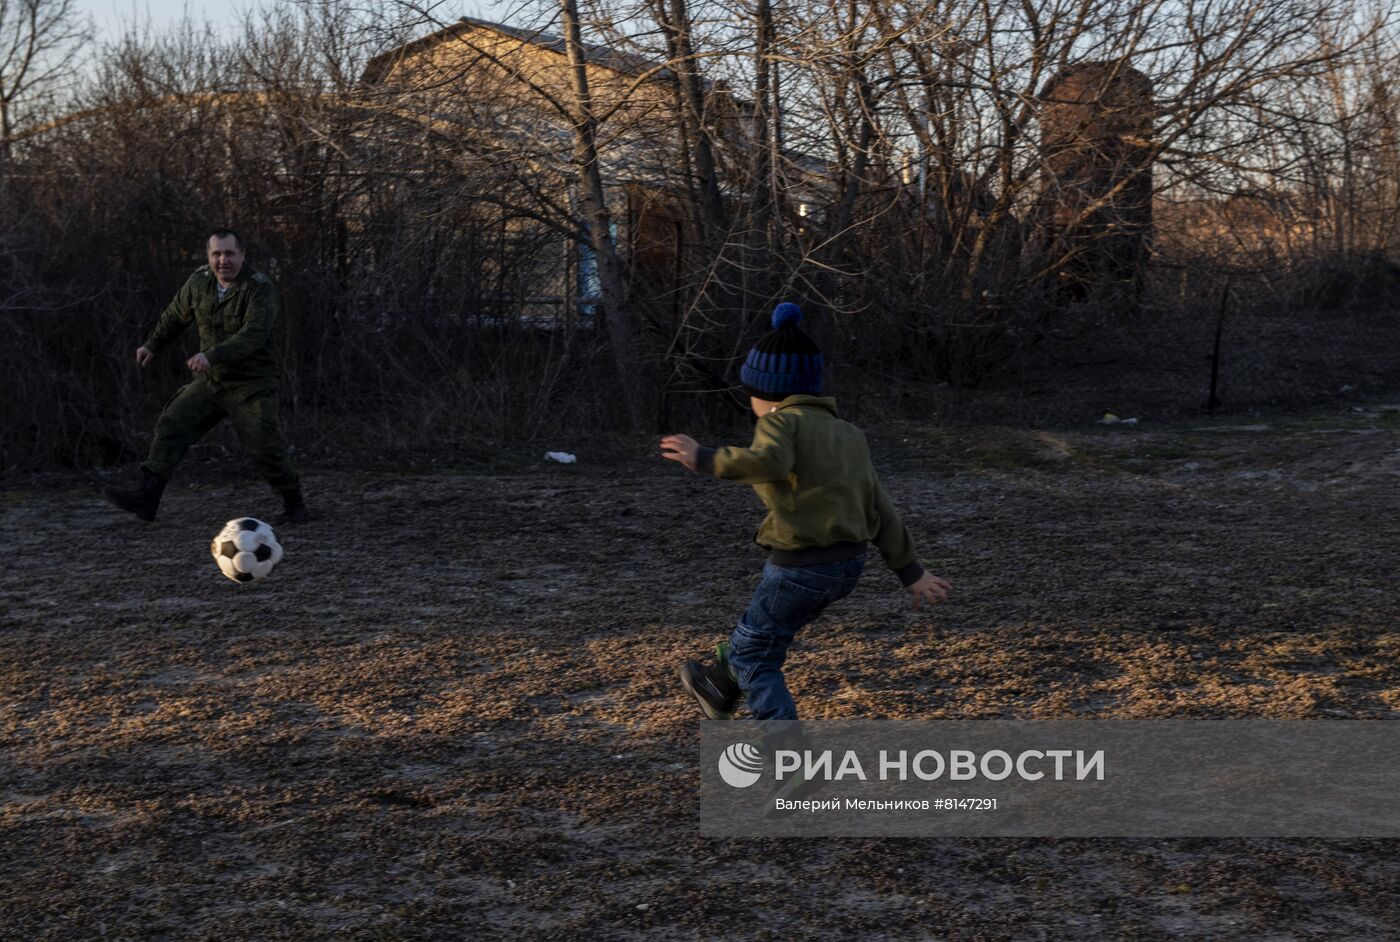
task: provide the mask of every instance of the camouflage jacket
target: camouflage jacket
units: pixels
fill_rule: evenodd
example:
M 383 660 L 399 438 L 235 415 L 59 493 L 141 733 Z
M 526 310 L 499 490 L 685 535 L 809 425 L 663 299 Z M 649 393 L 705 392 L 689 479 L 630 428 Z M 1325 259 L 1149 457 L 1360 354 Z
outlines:
M 212 364 L 207 378 L 218 383 L 238 383 L 254 381 L 261 385 L 276 385 L 279 370 L 274 350 L 273 330 L 279 313 L 279 302 L 275 287 L 267 276 L 245 266 L 221 302 L 218 298 L 216 277 L 206 264 L 193 273 L 160 316 L 144 345 L 155 354 L 173 342 L 192 320 L 197 324 L 200 350 Z

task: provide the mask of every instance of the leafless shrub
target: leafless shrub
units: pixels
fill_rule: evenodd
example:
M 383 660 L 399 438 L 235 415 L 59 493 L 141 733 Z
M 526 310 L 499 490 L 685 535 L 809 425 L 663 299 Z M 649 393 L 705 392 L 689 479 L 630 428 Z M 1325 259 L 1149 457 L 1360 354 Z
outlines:
M 139 450 L 155 408 L 181 377 L 177 362 L 141 379 L 126 359 L 197 256 L 209 228 L 233 223 L 253 237 L 253 261 L 278 279 L 286 309 L 284 391 L 301 441 L 379 449 L 718 419 L 735 404 L 731 370 L 780 298 L 802 301 L 841 376 L 869 375 L 873 389 L 1010 384 L 1071 359 L 1097 362 L 1093 349 L 1149 347 L 1147 324 L 1180 323 L 1184 344 L 1211 328 L 1223 280 L 1234 279 L 1237 314 L 1345 319 L 1359 309 L 1393 303 L 1400 195 L 1395 24 L 1343 0 L 1297 5 L 1278 0 L 1088 0 L 1075 4 L 799 0 L 722 5 L 704 0 L 560 0 L 514 11 L 510 26 L 436 20 L 436 9 L 402 4 L 379 14 L 323 0 L 258 12 L 240 36 L 218 44 L 194 24 L 154 37 L 129 36 L 102 52 L 95 78 L 57 114 L 48 105 L 4 126 L 0 182 L 0 365 L 13 380 L 0 395 L 5 468 L 120 461 Z M 59 4 L 54 59 L 71 54 L 71 11 Z M 24 100 L 54 102 L 57 92 L 31 72 Z M 0 98 L 18 85 L 0 60 Z

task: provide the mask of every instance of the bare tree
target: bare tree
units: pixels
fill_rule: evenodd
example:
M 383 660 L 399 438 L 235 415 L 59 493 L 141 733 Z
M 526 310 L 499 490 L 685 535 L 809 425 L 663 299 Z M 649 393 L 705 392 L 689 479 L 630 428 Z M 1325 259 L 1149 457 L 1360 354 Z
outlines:
M 624 405 L 636 430 L 646 427 L 640 388 L 643 366 L 638 350 L 639 325 L 627 300 L 622 265 L 614 239 L 597 147 L 598 119 L 589 82 L 586 53 L 583 46 L 576 0 L 560 0 L 562 18 L 572 91 L 574 157 L 579 177 L 579 193 L 588 221 L 589 232 L 599 271 L 603 302 L 624 394 Z
M 7 198 L 0 216 L 0 371 L 13 378 L 0 393 L 0 446 L 6 467 L 120 460 L 157 403 L 111 352 L 135 340 L 195 257 L 205 227 L 238 220 L 285 294 L 285 392 L 324 440 L 378 446 L 651 427 L 659 409 L 717 416 L 732 403 L 731 370 L 779 295 L 808 302 L 831 361 L 876 377 L 882 394 L 932 379 L 972 385 L 1049 343 L 1086 343 L 1137 317 L 1110 292 L 1067 300 L 1055 290 L 1069 271 L 1102 288 L 1123 274 L 1086 262 L 1128 234 L 1148 310 L 1183 317 L 1210 287 L 1199 273 L 1248 270 L 1261 289 L 1237 297 L 1283 310 L 1358 291 L 1366 265 L 1386 276 L 1400 236 L 1396 27 L 1385 15 L 1364 19 L 1350 0 L 976 0 L 533 0 L 528 23 L 438 22 L 429 8 L 359 9 L 353 0 L 310 0 L 257 12 L 241 35 L 215 42 L 199 24 L 113 43 L 62 114 L 45 114 L 64 87 L 54 68 L 67 46 L 16 71 L 14 42 L 4 71 Z M 57 0 L 0 0 L 7 28 L 44 9 L 69 11 Z
M 53 107 L 71 72 L 71 65 L 87 44 L 91 29 L 88 19 L 79 15 L 71 0 L 0 0 L 0 161 L 9 158 L 14 137 L 30 125 L 36 123 Z

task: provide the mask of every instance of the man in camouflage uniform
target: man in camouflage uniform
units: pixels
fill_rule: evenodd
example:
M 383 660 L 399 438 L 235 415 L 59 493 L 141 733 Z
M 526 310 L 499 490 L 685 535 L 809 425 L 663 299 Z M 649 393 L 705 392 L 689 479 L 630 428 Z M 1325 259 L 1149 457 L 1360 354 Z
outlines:
M 200 350 L 186 361 L 194 376 L 166 405 L 158 421 L 139 487 L 133 491 L 106 490 L 109 501 L 147 521 L 154 519 L 164 487 L 189 447 L 226 417 L 230 418 L 259 472 L 284 499 L 284 511 L 278 523 L 302 523 L 309 517 L 296 474 L 289 461 L 280 431 L 278 408 L 279 373 L 271 338 L 279 310 L 277 292 L 268 276 L 244 266 L 245 252 L 237 234 L 222 229 L 209 237 L 207 248 L 208 264 L 192 274 L 163 313 L 145 343 L 136 352 L 136 362 L 144 368 L 194 320 L 198 327 Z

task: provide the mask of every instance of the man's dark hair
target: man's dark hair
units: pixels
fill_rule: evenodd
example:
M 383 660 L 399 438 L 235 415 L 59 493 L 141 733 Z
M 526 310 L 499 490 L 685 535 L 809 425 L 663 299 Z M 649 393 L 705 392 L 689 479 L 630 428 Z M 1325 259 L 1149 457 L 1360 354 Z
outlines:
M 239 250 L 244 250 L 244 244 L 240 236 L 234 231 L 230 229 L 219 229 L 212 232 L 206 240 L 206 247 L 209 240 L 215 238 L 225 239 L 231 237 L 233 238 Z

